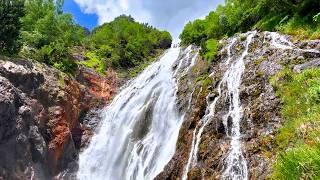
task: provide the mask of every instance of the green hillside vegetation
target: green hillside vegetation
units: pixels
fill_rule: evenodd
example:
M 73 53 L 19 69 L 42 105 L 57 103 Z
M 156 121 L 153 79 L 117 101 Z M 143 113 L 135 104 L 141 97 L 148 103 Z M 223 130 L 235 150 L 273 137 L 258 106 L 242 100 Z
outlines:
M 139 69 L 139 67 L 158 56 L 160 52 L 170 47 L 172 42 L 172 38 L 169 32 L 165 31 L 160 31 L 151 26 L 147 24 L 142 24 L 138 23 L 130 16 L 123 15 L 118 17 L 113 21 L 109 23 L 106 23 L 99 27 L 93 30 L 92 34 L 86 39 L 86 46 L 88 50 L 104 61 L 105 66 L 114 68 L 115 69 L 124 70 L 131 69 L 135 67 Z
M 183 45 L 194 44 L 204 47 L 214 39 L 218 40 L 224 37 L 228 37 L 240 32 L 246 32 L 254 29 L 266 31 L 278 31 L 295 36 L 300 39 L 307 38 L 315 39 L 320 38 L 320 0 L 226 0 L 225 5 L 218 6 L 216 10 L 211 12 L 204 20 L 196 20 L 187 24 L 180 36 Z M 207 48 L 203 48 L 202 54 L 208 59 L 214 59 L 214 54 L 215 46 L 212 45 L 213 49 Z
M 272 179 L 320 179 L 320 142 L 319 138 L 320 134 L 320 68 L 314 69 L 306 70 L 299 74 L 292 73 L 292 70 L 286 69 L 281 72 L 271 79 L 271 82 L 277 91 L 277 94 L 280 98 L 283 104 L 282 111 L 282 117 L 284 118 L 285 122 L 279 133 L 276 136 L 276 151 L 278 155 L 273 170 Z
M 5 21 L 0 21 L 1 28 L 0 33 L 0 54 L 8 56 L 18 56 L 33 59 L 50 65 L 64 72 L 73 73 L 77 68 L 79 64 L 81 64 L 94 69 L 100 73 L 103 74 L 107 68 L 111 67 L 125 72 L 132 68 L 139 69 L 156 56 L 171 45 L 172 39 L 171 35 L 165 31 L 160 31 L 146 24 L 142 24 L 135 22 L 133 18 L 129 16 L 120 16 L 113 21 L 96 28 L 91 33 L 86 29 L 76 24 L 71 14 L 67 14 L 62 11 L 63 0 L 2 0 L 0 3 L 0 19 L 5 19 Z M 81 62 L 75 62 L 71 52 L 75 47 L 80 47 L 86 52 L 78 52 L 86 56 L 87 61 Z

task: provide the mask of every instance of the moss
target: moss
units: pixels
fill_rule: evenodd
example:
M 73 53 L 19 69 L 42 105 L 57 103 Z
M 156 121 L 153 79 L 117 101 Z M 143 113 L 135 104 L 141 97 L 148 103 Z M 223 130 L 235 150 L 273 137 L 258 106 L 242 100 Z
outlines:
M 295 74 L 292 70 L 286 68 L 271 79 L 271 83 L 276 89 L 276 95 L 280 98 L 283 105 L 281 111 L 282 116 L 285 121 L 282 127 L 276 135 L 276 143 L 277 147 L 275 150 L 278 155 L 273 169 L 272 178 L 275 179 L 319 179 L 320 171 L 320 100 L 320 68 L 306 70 L 299 74 Z
M 266 58 L 265 57 L 261 57 L 257 59 L 254 61 L 255 66 L 259 66 L 262 62 L 266 60 Z
M 246 41 L 247 37 L 245 34 L 240 34 L 240 41 Z
M 58 84 L 60 88 L 64 89 L 65 85 L 65 80 L 64 82 L 65 76 L 65 74 L 61 72 L 59 75 Z

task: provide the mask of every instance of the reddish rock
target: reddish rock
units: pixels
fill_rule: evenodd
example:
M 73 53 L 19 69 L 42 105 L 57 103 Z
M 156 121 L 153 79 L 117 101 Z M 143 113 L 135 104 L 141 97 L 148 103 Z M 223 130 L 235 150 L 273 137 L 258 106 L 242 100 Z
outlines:
M 22 60 L 6 61 L 0 60 L 0 94 L 5 95 L 0 97 L 0 153 L 5 156 L 0 156 L 0 179 L 30 179 L 31 176 L 38 179 L 47 179 L 66 169 L 72 168 L 77 160 L 79 149 L 84 139 L 88 142 L 92 135 L 92 127 L 88 127 L 81 122 L 81 118 L 91 109 L 98 106 L 104 106 L 112 97 L 117 90 L 118 86 L 117 74 L 109 69 L 105 77 L 84 68 L 79 74 L 84 78 L 77 80 L 54 69 L 40 63 L 28 60 Z

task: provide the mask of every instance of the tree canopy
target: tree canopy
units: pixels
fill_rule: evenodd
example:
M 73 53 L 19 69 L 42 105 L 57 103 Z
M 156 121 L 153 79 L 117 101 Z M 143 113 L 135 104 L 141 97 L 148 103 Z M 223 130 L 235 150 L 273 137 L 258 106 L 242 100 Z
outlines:
M 123 15 L 118 17 L 110 23 L 106 23 L 90 32 L 85 28 L 78 25 L 74 20 L 71 14 L 67 14 L 63 12 L 62 8 L 64 0 L 0 0 L 0 53 L 8 55 L 17 55 L 28 58 L 34 59 L 55 67 L 62 71 L 72 73 L 77 68 L 77 64 L 83 64 L 93 68 L 97 66 L 100 72 L 105 71 L 105 68 L 110 67 L 125 69 L 141 65 L 149 59 L 155 56 L 159 50 L 165 49 L 171 46 L 172 38 L 170 34 L 166 31 L 160 31 L 149 25 L 138 23 L 130 16 Z M 83 52 L 79 52 L 85 55 L 89 61 L 84 63 L 75 62 L 72 56 L 72 52 L 75 48 L 73 47 L 82 47 Z
M 18 19 L 24 15 L 24 1 L 22 0 L 1 0 L 0 3 L 0 52 L 5 54 L 14 53 L 18 51 L 20 46 L 19 39 L 19 34 L 21 26 L 20 20 Z
M 76 45 L 80 45 L 85 36 L 85 30 L 74 22 L 72 15 L 63 13 L 62 9 L 63 1 L 61 0 L 53 1 L 55 0 L 30 0 L 25 2 L 25 15 L 21 19 L 22 24 L 21 37 L 24 47 L 23 55 L 54 66 L 63 71 L 72 71 L 76 68 L 76 64 L 70 60 L 69 54 L 68 52 L 70 48 Z
M 193 43 L 204 47 L 207 43 L 205 42 L 211 39 L 220 39 L 226 36 L 231 36 L 239 32 L 245 32 L 254 29 L 272 31 L 280 31 L 289 34 L 298 36 L 302 38 L 320 38 L 320 17 L 319 19 L 320 4 L 320 0 L 226 0 L 224 5 L 218 6 L 216 10 L 211 12 L 204 20 L 196 20 L 187 24 L 180 36 L 183 45 L 191 44 Z
M 135 22 L 131 16 L 121 15 L 113 21 L 109 23 L 106 23 L 99 27 L 93 30 L 93 32 L 88 39 L 88 43 L 87 44 L 88 48 L 96 52 L 102 58 L 106 59 L 107 63 L 115 67 L 119 67 L 124 68 L 133 67 L 139 64 L 144 61 L 151 55 L 155 54 L 157 49 L 165 49 L 170 47 L 172 42 L 172 38 L 169 32 L 165 31 L 160 31 L 151 26 L 147 24 L 142 24 Z

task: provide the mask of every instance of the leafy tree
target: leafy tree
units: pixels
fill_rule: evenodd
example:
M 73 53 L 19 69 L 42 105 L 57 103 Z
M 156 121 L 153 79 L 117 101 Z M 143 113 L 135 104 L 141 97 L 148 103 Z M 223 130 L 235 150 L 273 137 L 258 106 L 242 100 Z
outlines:
M 54 66 L 65 72 L 72 72 L 76 68 L 76 64 L 70 60 L 69 48 L 81 44 L 85 36 L 85 29 L 77 25 L 70 14 L 64 14 L 62 10 L 63 0 L 30 0 L 25 2 L 25 16 L 21 18 L 22 26 L 21 36 L 23 43 L 27 50 L 23 55 Z
M 103 59 L 105 59 L 107 65 L 110 65 L 115 68 L 120 68 L 125 69 L 133 67 L 138 66 L 142 64 L 155 55 L 157 50 L 165 49 L 171 46 L 172 40 L 171 34 L 165 31 L 160 31 L 151 26 L 147 24 L 141 24 L 136 22 L 131 16 L 121 15 L 111 22 L 110 23 L 106 23 L 101 26 L 94 29 L 87 41 L 87 48 L 91 51 L 93 51 Z
M 185 27 L 180 37 L 184 45 L 193 43 L 199 45 L 210 39 L 220 39 L 225 36 L 231 36 L 236 33 L 243 32 L 253 29 L 273 31 L 278 30 L 289 34 L 301 36 L 308 38 L 320 38 L 320 24 L 318 21 L 320 5 L 320 0 L 226 0 L 224 6 L 220 5 L 216 10 L 212 12 L 203 20 L 196 20 L 193 22 L 189 22 Z
M 19 49 L 20 45 L 19 40 L 19 34 L 21 26 L 20 20 L 18 19 L 24 15 L 24 1 L 22 0 L 1 0 L 0 3 L 0 53 L 4 53 L 9 54 L 16 53 Z

